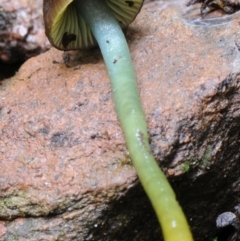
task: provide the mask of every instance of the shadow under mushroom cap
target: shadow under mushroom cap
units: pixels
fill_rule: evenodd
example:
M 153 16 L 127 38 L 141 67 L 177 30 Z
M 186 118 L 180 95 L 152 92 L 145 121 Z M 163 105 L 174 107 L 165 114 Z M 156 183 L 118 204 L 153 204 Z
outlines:
M 45 28 L 46 34 L 51 44 L 58 49 L 63 50 L 68 50 L 87 49 L 98 45 L 93 35 L 82 17 L 78 15 L 73 3 L 75 0 L 43 0 L 43 8 Z M 105 0 L 107 4 L 113 12 L 114 15 L 122 28 L 126 28 L 135 18 L 139 12 L 143 4 L 143 0 Z

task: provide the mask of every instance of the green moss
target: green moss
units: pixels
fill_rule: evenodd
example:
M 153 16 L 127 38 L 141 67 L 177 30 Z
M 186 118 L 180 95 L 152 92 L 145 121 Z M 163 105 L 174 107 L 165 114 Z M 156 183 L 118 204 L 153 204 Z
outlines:
M 130 157 L 129 158 L 129 154 L 128 156 L 127 154 L 125 158 L 121 160 L 121 165 L 123 166 L 128 165 L 133 166 L 133 163 Z
M 181 167 L 183 173 L 185 173 L 189 171 L 190 167 L 190 161 L 187 161 L 183 163 Z
M 200 163 L 201 163 L 201 166 L 205 168 L 206 167 L 209 165 L 209 161 L 211 160 L 212 154 L 211 155 L 212 151 L 212 147 L 210 146 L 208 146 L 206 150 Z

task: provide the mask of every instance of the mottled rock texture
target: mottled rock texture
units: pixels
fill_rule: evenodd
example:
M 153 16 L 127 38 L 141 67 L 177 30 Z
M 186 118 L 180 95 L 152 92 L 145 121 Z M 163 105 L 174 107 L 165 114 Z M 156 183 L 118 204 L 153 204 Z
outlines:
M 1 0 L 0 7 L 0 63 L 11 63 L 22 62 L 29 58 L 49 49 L 49 44 L 46 37 L 44 33 L 42 15 L 42 0 L 19 0 L 15 1 L 9 0 Z
M 71 241 L 75 240 L 122 241 L 161 241 L 160 230 L 150 204 L 138 181 L 134 168 L 128 156 L 123 137 L 114 109 L 109 80 L 99 49 L 79 53 L 64 53 L 52 49 L 46 53 L 28 60 L 14 77 L 4 81 L 0 89 L 0 196 L 0 240 L 10 241 L 15 240 L 47 241 L 60 240 Z M 217 216 L 226 211 L 234 211 L 234 207 L 239 203 L 240 179 L 239 157 L 240 115 L 240 94 L 239 14 L 225 16 L 220 13 L 208 16 L 203 20 L 199 14 L 199 6 L 185 8 L 185 1 L 168 3 L 160 1 L 156 4 L 146 6 L 128 30 L 127 36 L 136 70 L 141 98 L 148 122 L 152 149 L 157 160 L 173 185 L 178 198 L 186 213 L 196 241 L 212 240 L 217 234 L 215 223 Z

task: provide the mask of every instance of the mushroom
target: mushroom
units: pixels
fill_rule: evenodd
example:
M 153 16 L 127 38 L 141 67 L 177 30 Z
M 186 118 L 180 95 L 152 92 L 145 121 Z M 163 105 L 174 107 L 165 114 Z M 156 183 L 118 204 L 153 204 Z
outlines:
M 127 146 L 140 180 L 155 210 L 162 228 L 163 234 L 166 241 L 193 241 L 192 236 L 185 217 L 177 201 L 173 190 L 151 153 L 150 148 L 146 122 L 139 97 L 134 69 L 126 40 L 121 29 L 128 26 L 134 19 L 142 6 L 142 0 L 44 0 L 44 7 L 43 8 L 46 33 L 50 41 L 57 49 L 68 50 L 87 48 L 93 47 L 97 43 L 102 53 L 108 72 L 111 81 L 116 111 L 123 130 Z
M 82 9 L 80 2 L 69 0 L 64 1 L 44 0 L 44 17 L 46 34 L 48 37 L 52 45 L 58 49 L 63 50 L 72 50 L 87 49 L 98 45 L 89 27 L 86 23 L 80 11 L 76 10 L 77 5 L 80 5 L 79 8 Z M 142 6 L 144 0 L 116 0 L 118 1 L 110 0 L 106 0 L 106 3 L 123 29 L 127 27 L 135 18 Z

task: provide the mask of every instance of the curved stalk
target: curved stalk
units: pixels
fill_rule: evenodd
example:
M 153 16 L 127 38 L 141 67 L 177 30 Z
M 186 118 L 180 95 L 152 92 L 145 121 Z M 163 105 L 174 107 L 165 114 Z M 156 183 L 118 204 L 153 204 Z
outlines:
M 147 131 L 147 126 L 142 109 L 137 87 L 135 74 L 128 46 L 123 33 L 117 21 L 106 4 L 104 0 L 76 0 L 75 3 L 77 10 L 88 24 L 99 45 L 108 71 L 112 86 L 116 111 L 123 130 L 130 155 L 142 184 L 154 208 L 162 228 L 165 241 L 192 241 L 193 239 L 188 224 L 180 206 L 176 200 L 175 194 L 166 178 L 156 162 L 152 154 L 150 149 Z

